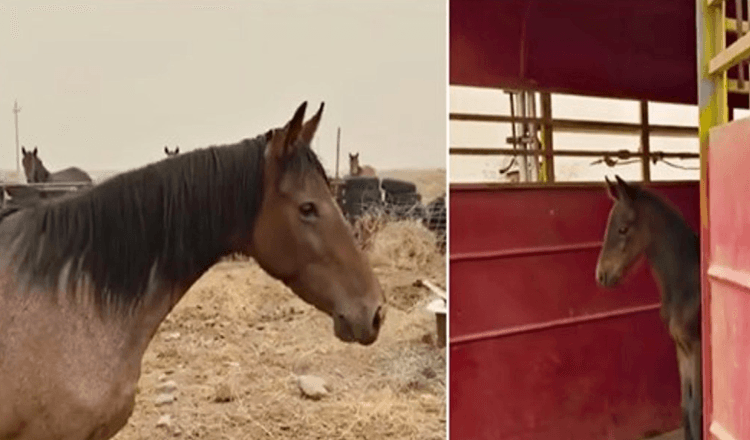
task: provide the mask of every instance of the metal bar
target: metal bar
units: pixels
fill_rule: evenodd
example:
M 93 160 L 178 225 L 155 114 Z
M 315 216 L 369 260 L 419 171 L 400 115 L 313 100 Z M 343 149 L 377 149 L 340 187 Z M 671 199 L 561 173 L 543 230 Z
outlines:
M 708 71 L 709 75 L 713 75 L 725 72 L 732 67 L 750 55 L 750 34 L 747 34 L 740 38 L 739 38 L 727 48 L 718 52 L 709 62 L 708 67 Z
M 661 307 L 661 303 L 656 303 L 643 306 L 638 306 L 620 309 L 612 311 L 569 318 L 565 318 L 544 322 L 518 326 L 496 330 L 475 333 L 456 337 L 450 339 L 450 346 L 480 341 L 488 339 L 494 339 L 528 333 L 548 330 L 561 327 L 565 327 L 608 319 L 622 317 L 635 314 L 647 312 L 658 311 Z
M 731 79 L 727 79 L 727 88 L 728 92 L 734 93 L 737 94 L 744 94 L 746 95 L 750 93 L 750 89 L 746 87 L 741 89 L 739 85 L 737 80 Z
M 709 133 L 711 128 L 727 122 L 728 116 L 726 71 L 712 76 L 709 70 L 710 62 L 725 46 L 726 35 L 724 27 L 725 19 L 725 5 L 723 1 L 714 1 L 696 0 L 696 42 L 697 50 L 696 59 L 697 63 L 699 123 L 700 166 L 700 208 L 701 224 L 700 228 L 701 266 L 701 308 L 705 311 L 710 310 L 711 300 L 710 284 L 707 273 L 708 258 L 706 252 L 710 247 L 708 191 L 708 163 Z M 713 418 L 712 382 L 711 325 L 710 313 L 702 313 L 701 331 L 704 336 L 701 341 L 702 362 L 703 438 L 712 438 L 709 427 Z
M 554 150 L 552 154 L 556 156 L 581 157 L 590 157 L 613 156 L 622 157 L 627 159 L 634 158 L 648 157 L 690 159 L 699 158 L 699 153 L 659 152 L 649 152 L 647 156 L 644 152 L 628 151 L 626 156 L 619 151 L 609 150 Z M 486 148 L 464 147 L 451 147 L 448 154 L 463 155 L 475 155 L 479 156 L 490 155 L 519 155 L 524 154 L 528 155 L 539 154 L 540 150 L 528 150 L 523 152 L 507 148 Z
M 742 0 L 735 0 L 735 6 L 736 10 L 735 13 L 736 17 L 735 20 L 736 26 L 738 30 L 738 37 L 740 38 L 745 35 L 744 24 L 742 6 Z M 738 75 L 737 84 L 741 90 L 745 88 L 744 73 L 744 61 L 741 60 L 737 66 L 738 70 Z
M 554 173 L 553 137 L 553 133 L 551 123 L 552 118 L 551 93 L 542 92 L 540 99 L 542 118 L 542 148 L 544 152 L 544 166 L 546 182 L 555 182 Z
M 548 123 L 556 129 L 560 131 L 581 132 L 624 132 L 636 134 L 640 133 L 641 129 L 641 123 L 606 122 L 600 121 L 565 119 L 551 119 Z M 455 121 L 488 122 L 497 122 L 501 123 L 518 122 L 519 120 L 538 123 L 543 122 L 543 118 L 525 118 L 515 117 L 513 120 L 510 116 L 500 115 L 473 114 L 463 113 L 450 113 L 450 120 Z M 648 127 L 652 134 L 680 136 L 692 136 L 698 133 L 698 127 L 653 124 Z
M 537 121 L 529 125 L 532 142 L 532 150 L 542 151 L 538 135 L 540 125 Z M 528 114 L 533 117 L 537 118 L 536 105 L 536 92 L 529 91 L 527 100 L 528 110 Z M 533 181 L 539 181 L 540 173 L 540 155 L 533 155 Z
M 594 242 L 589 242 L 563 245 L 532 247 L 534 248 L 523 248 L 495 251 L 464 252 L 462 253 L 451 253 L 450 258 L 450 262 L 473 261 L 491 259 L 500 259 L 514 257 L 520 257 L 555 254 L 570 252 L 576 252 L 590 250 L 596 250 L 600 248 L 602 244 L 601 240 Z
M 648 109 L 648 101 L 642 100 L 640 104 L 641 134 L 641 151 L 644 155 L 642 157 L 642 176 L 644 182 L 648 182 L 651 180 L 650 171 L 650 138 L 648 122 L 649 122 Z
M 723 6 L 723 1 L 725 0 L 707 0 L 707 5 L 708 7 Z M 702 0 L 697 0 L 700 1 Z
M 714 280 L 728 284 L 738 288 L 746 292 L 750 291 L 750 274 L 746 272 L 737 270 L 730 267 L 727 267 L 716 264 L 711 264 L 707 270 L 708 277 Z

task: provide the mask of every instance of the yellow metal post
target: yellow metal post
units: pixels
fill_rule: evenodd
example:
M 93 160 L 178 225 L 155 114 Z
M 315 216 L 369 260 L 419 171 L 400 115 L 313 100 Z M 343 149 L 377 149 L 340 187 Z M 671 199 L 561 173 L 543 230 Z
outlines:
M 701 238 L 702 256 L 701 260 L 702 300 L 703 319 L 702 324 L 702 372 L 710 371 L 711 356 L 710 351 L 710 293 L 709 284 L 706 278 L 706 253 L 709 248 L 709 217 L 708 190 L 710 183 L 708 179 L 708 161 L 709 133 L 712 128 L 728 122 L 727 88 L 726 72 L 723 70 L 713 75 L 709 73 L 710 62 L 725 46 L 725 2 L 721 0 L 696 0 L 697 58 L 700 158 L 701 175 L 700 180 Z M 703 374 L 702 388 L 700 398 L 703 402 L 703 438 L 711 438 L 709 433 L 712 416 L 710 405 L 704 397 L 710 395 L 711 383 L 710 374 Z

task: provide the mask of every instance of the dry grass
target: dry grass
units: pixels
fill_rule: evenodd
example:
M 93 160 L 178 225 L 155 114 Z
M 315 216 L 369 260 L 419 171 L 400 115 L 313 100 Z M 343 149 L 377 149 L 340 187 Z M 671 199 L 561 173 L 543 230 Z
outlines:
M 416 222 L 385 222 L 371 229 L 368 251 L 390 306 L 379 340 L 370 347 L 342 343 L 333 336 L 331 319 L 301 301 L 284 286 L 264 273 L 255 262 L 239 256 L 223 260 L 202 277 L 162 324 L 144 358 L 135 413 L 117 440 L 168 438 L 205 439 L 445 439 L 445 350 L 435 347 L 435 317 L 419 306 L 428 300 L 429 292 L 413 285 L 417 278 L 428 278 L 438 284 L 445 285 L 445 257 L 434 245 L 434 235 Z M 325 378 L 333 391 L 318 402 L 302 397 L 294 378 L 307 373 Z M 156 406 L 154 400 L 162 380 L 174 380 L 178 385 L 177 400 L 170 405 Z M 156 427 L 157 420 L 166 413 L 172 416 L 172 427 Z

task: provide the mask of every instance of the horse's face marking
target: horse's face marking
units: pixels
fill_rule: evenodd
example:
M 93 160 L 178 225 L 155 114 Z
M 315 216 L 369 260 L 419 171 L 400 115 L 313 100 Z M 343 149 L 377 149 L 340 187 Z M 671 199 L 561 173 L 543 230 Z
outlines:
M 645 252 L 650 242 L 650 231 L 644 215 L 638 204 L 638 189 L 627 184 L 617 175 L 617 185 L 613 184 L 607 179 L 608 193 L 615 203 L 610 212 L 609 218 L 596 268 L 596 280 L 603 287 L 615 287 Z
M 301 298 L 333 317 L 336 336 L 343 341 L 369 344 L 375 341 L 384 315 L 384 302 L 382 290 L 371 269 L 364 254 L 357 248 L 352 235 L 335 201 L 322 171 L 310 165 L 300 165 L 307 150 L 318 125 L 323 107 L 308 123 L 302 124 L 305 105 L 303 104 L 285 128 L 269 132 L 264 175 L 264 195 L 253 233 L 253 254 L 261 266 L 270 274 L 283 281 Z

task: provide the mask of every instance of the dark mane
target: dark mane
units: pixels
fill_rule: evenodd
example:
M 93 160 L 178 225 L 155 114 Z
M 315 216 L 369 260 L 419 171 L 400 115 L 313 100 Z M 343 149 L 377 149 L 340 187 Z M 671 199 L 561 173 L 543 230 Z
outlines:
M 265 136 L 260 136 L 232 145 L 211 147 L 176 156 L 111 178 L 74 196 L 54 200 L 19 211 L 14 236 L 21 236 L 13 256 L 19 273 L 33 283 L 41 283 L 48 288 L 72 288 L 81 274 L 90 277 L 98 304 L 131 307 L 144 296 L 154 264 L 159 279 L 174 283 L 191 283 L 220 258 L 233 251 L 238 239 L 250 244 L 253 225 L 261 203 L 264 162 Z M 312 170 L 326 176 L 319 160 L 309 147 L 304 147 L 288 160 L 285 171 L 306 173 Z M 72 262 L 67 286 L 59 286 L 61 272 Z
M 699 255 L 700 244 L 699 237 L 695 231 L 690 227 L 681 213 L 676 207 L 658 195 L 647 189 L 638 186 L 638 199 L 644 200 L 648 203 L 666 218 L 669 223 L 670 228 L 662 233 L 669 234 L 676 238 L 671 243 L 689 247 L 686 251 L 685 256 Z

